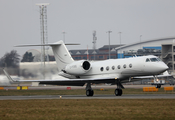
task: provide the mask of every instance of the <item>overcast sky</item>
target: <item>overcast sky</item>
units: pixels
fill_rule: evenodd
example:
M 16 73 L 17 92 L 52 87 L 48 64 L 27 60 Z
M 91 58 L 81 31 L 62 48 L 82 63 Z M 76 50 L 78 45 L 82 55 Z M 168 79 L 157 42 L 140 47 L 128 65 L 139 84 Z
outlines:
M 101 47 L 104 45 L 108 44 L 108 36 L 106 32 L 110 30 L 112 31 L 111 36 L 111 44 L 119 44 L 119 36 L 118 32 L 122 32 L 121 39 L 123 44 L 127 44 L 140 41 L 140 35 L 142 35 L 142 40 L 148 40 L 156 38 L 168 37 L 175 36 L 175 0 L 0 0 L 0 42 L 0 58 L 7 52 L 9 52 L 14 49 L 22 56 L 26 50 L 33 49 L 40 49 L 35 47 L 27 48 L 17 48 L 13 47 L 14 45 L 27 44 L 34 44 L 41 43 L 40 32 L 40 22 L 39 7 L 34 4 L 39 3 L 51 3 L 47 8 L 48 24 L 48 39 L 49 43 L 55 42 L 64 38 L 62 32 L 65 31 L 66 33 L 66 43 L 80 43 L 80 46 L 68 46 L 69 49 L 86 49 L 88 44 L 89 49 L 93 47 L 92 40 L 92 33 L 95 29 L 97 33 L 97 48 Z

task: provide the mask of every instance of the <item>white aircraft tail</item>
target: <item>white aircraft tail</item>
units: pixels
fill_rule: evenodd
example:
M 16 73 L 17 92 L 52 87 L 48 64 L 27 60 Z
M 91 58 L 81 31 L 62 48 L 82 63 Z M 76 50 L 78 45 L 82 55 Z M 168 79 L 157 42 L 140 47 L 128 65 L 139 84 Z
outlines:
M 20 45 L 15 47 L 19 47 L 34 46 L 51 46 L 55 57 L 58 68 L 59 71 L 63 70 L 66 65 L 72 63 L 74 61 L 66 47 L 63 41 L 62 40 L 57 42 L 56 43 L 39 45 Z M 68 45 L 80 45 L 78 44 L 65 44 Z
M 50 45 L 52 48 L 56 61 L 59 71 L 60 71 L 68 64 L 72 63 L 74 61 L 66 47 L 64 43 L 62 42 L 64 41 L 60 41 L 55 44 L 59 44 L 57 45 Z

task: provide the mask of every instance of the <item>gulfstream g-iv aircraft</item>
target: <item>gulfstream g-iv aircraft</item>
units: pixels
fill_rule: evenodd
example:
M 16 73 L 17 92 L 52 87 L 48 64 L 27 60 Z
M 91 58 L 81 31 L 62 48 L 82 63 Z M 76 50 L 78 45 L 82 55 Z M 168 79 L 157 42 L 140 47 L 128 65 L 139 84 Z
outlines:
M 116 84 L 118 86 L 115 90 L 115 95 L 117 96 L 121 96 L 122 94 L 122 88 L 124 88 L 122 84 L 123 83 L 131 82 L 136 81 L 141 79 L 135 79 L 139 77 L 152 76 L 156 76 L 164 72 L 168 69 L 168 66 L 157 57 L 155 56 L 148 56 L 136 57 L 121 59 L 111 59 L 100 61 L 93 61 L 93 62 L 86 60 L 74 61 L 62 40 L 57 42 L 52 44 L 38 45 L 21 45 L 17 47 L 34 46 L 51 46 L 55 57 L 59 72 L 58 74 L 61 76 L 68 78 L 69 79 L 63 80 L 15 80 L 10 77 L 8 73 L 4 70 L 4 72 L 10 81 L 17 82 L 39 82 L 40 84 L 59 85 L 83 86 L 86 84 L 86 95 L 89 96 L 93 96 L 94 92 L 91 87 L 91 84 L 106 83 L 112 84 Z M 66 44 L 69 45 L 73 45 L 71 44 Z

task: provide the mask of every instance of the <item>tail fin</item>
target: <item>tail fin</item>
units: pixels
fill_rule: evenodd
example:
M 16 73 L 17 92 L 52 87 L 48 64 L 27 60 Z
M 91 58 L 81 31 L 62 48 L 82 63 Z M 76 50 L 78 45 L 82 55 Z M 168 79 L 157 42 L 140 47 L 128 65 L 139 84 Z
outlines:
M 50 44 L 30 45 L 24 45 L 14 46 L 16 47 L 20 47 L 35 46 L 51 46 L 55 57 L 57 64 L 59 72 L 60 71 L 68 64 L 72 63 L 74 61 L 66 47 L 63 41 L 62 40 L 55 43 Z M 80 45 L 78 44 L 65 44 L 68 45 Z
M 50 45 L 52 48 L 56 61 L 59 71 L 60 71 L 68 64 L 72 63 L 74 61 L 66 47 L 64 43 L 62 42 L 64 41 L 59 41 L 56 43 L 54 44 L 60 44 L 58 45 Z

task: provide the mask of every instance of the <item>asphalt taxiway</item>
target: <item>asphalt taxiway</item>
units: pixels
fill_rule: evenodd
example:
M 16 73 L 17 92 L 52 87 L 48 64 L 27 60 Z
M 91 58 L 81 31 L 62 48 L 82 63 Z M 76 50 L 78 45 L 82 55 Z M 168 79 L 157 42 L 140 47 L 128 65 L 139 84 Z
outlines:
M 112 95 L 95 95 L 91 97 L 87 97 L 86 95 L 42 95 L 26 96 L 0 96 L 0 100 L 24 100 L 41 99 L 175 99 L 175 94 L 145 94 L 147 95 L 140 94 L 136 94 L 132 95 L 131 94 L 127 95 L 118 96 Z

